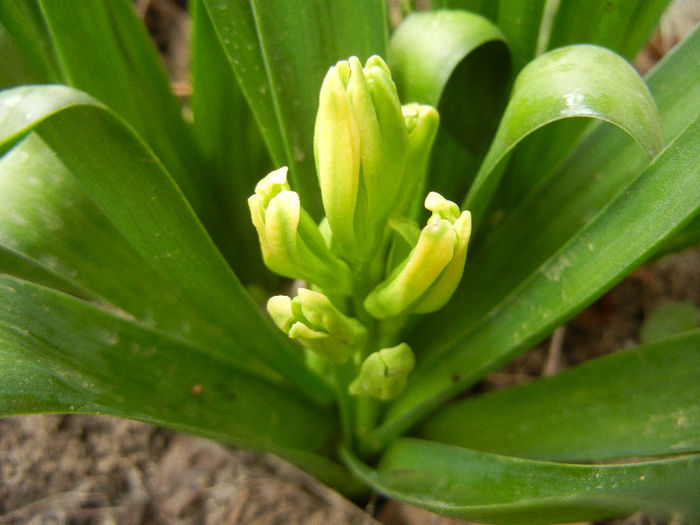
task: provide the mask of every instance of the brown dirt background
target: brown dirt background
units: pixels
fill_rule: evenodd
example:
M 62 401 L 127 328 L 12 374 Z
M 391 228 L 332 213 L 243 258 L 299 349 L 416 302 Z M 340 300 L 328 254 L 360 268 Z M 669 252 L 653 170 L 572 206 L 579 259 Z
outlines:
M 138 422 L 106 417 L 78 415 L 31 415 L 0 419 L 0 525 L 118 525 L 329 524 L 447 525 L 461 522 L 440 517 L 408 505 L 376 499 L 365 512 L 295 468 L 274 457 L 226 447 L 211 441 L 168 431 Z M 526 353 L 482 382 L 480 390 L 499 388 L 557 371 L 600 355 L 637 344 L 641 325 L 653 309 L 669 301 L 691 301 L 700 306 L 700 249 L 690 249 L 639 269 L 538 347 Z M 155 40 L 167 58 L 176 91 L 186 94 L 186 49 L 187 15 L 176 0 L 138 0 L 135 4 L 153 32 Z M 700 19 L 700 0 L 678 0 L 636 65 L 645 71 Z M 604 522 L 617 525 L 659 525 L 657 521 L 641 514 Z

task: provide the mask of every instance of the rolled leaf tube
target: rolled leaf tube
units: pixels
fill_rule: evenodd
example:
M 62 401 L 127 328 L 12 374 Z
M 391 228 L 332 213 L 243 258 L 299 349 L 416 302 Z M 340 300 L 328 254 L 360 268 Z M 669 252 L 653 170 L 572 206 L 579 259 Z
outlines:
M 322 289 L 344 294 L 350 293 L 352 284 L 352 277 L 348 266 L 331 252 L 324 240 L 317 226 L 306 211 L 301 208 L 298 194 L 290 190 L 287 180 L 287 168 L 283 167 L 270 173 L 257 184 L 254 195 L 248 199 L 252 221 L 257 231 L 265 264 L 273 271 L 283 276 L 312 282 Z
M 471 216 L 468 211 L 460 212 L 456 204 L 445 199 L 436 192 L 430 192 L 425 201 L 425 207 L 433 212 L 422 231 L 414 248 L 401 264 L 365 298 L 364 305 L 366 310 L 375 317 L 381 319 L 411 313 L 426 313 L 440 309 L 452 296 L 462 276 L 467 253 L 467 247 L 471 231 Z
M 299 340 L 304 347 L 327 360 L 337 363 L 345 362 L 354 352 L 363 346 L 367 338 L 367 330 L 360 322 L 345 315 L 337 309 L 325 295 L 308 289 L 300 288 L 296 298 L 281 295 L 270 298 L 267 305 L 267 309 L 276 325 L 291 338 Z
M 408 376 L 415 364 L 415 359 L 409 346 L 404 342 L 394 347 L 382 349 L 369 355 L 362 364 L 358 375 L 349 386 L 349 392 L 354 395 L 366 395 L 378 398 L 383 401 L 388 401 L 397 397 L 405 387 Z

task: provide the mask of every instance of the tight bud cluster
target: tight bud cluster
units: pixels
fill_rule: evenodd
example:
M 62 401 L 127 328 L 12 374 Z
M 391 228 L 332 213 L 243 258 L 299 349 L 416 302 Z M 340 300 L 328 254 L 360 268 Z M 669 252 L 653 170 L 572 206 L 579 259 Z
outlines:
M 423 204 L 432 214 L 422 229 L 410 218 L 416 211 L 416 193 L 424 186 L 430 151 L 440 121 L 435 108 L 417 104 L 401 105 L 389 69 L 380 57 L 372 56 L 363 64 L 355 56 L 330 68 L 322 84 L 314 136 L 314 153 L 325 218 L 320 227 L 301 206 L 300 197 L 287 184 L 287 168 L 277 169 L 261 180 L 248 202 L 266 266 L 283 276 L 308 282 L 314 289 L 300 289 L 297 297 L 275 296 L 268 301 L 268 311 L 278 327 L 315 355 L 337 365 L 351 361 L 357 365 L 357 376 L 347 387 L 351 395 L 368 395 L 387 402 L 400 394 L 414 365 L 414 355 L 406 343 L 383 348 L 377 325 L 383 322 L 395 327 L 409 314 L 433 312 L 445 305 L 455 291 L 463 273 L 471 229 L 471 215 L 437 193 L 429 193 Z

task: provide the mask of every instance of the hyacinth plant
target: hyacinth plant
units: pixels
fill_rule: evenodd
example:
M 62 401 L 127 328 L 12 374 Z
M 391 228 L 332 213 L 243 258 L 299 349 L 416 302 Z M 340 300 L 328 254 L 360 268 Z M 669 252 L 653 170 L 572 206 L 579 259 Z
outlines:
M 192 0 L 191 97 L 176 99 L 149 35 L 128 1 L 10 0 L 0 5 L 0 415 L 79 412 L 132 418 L 279 455 L 359 502 L 372 490 L 446 515 L 490 523 L 542 523 L 595 519 L 642 510 L 680 521 L 700 520 L 700 332 L 691 330 L 602 357 L 553 376 L 485 395 L 464 395 L 478 380 L 536 344 L 641 264 L 700 241 L 700 32 L 695 31 L 642 80 L 629 63 L 649 36 L 668 0 L 521 1 L 435 0 L 430 10 L 414 11 L 406 2 L 403 19 L 391 25 L 382 0 Z

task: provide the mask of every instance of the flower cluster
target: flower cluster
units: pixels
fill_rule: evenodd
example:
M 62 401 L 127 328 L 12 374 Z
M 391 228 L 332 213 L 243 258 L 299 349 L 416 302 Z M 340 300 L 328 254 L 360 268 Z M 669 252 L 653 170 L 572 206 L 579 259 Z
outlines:
M 355 396 L 371 396 L 386 402 L 400 394 L 414 365 L 414 354 L 406 343 L 396 344 L 398 333 L 407 315 L 437 311 L 451 298 L 462 276 L 471 229 L 471 215 L 437 193 L 430 192 L 423 203 L 432 214 L 421 230 L 411 217 L 417 210 L 416 193 L 423 187 L 431 148 L 440 118 L 433 107 L 415 104 L 401 105 L 389 69 L 379 56 L 372 56 L 363 64 L 355 56 L 330 68 L 322 84 L 314 136 L 314 152 L 325 217 L 318 225 L 302 207 L 299 195 L 287 184 L 287 168 L 281 168 L 262 178 L 248 202 L 266 265 L 279 275 L 307 282 L 311 289 L 301 288 L 296 297 L 274 296 L 266 305 L 275 324 L 314 356 L 335 364 L 354 363 L 356 376 L 345 388 Z

